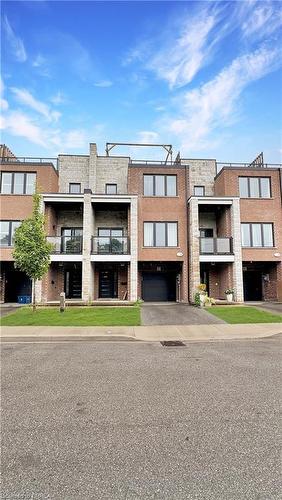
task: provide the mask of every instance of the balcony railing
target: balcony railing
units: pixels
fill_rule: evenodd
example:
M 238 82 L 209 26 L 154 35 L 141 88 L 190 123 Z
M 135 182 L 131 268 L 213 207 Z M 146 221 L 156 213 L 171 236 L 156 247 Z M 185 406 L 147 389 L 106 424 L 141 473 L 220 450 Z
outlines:
M 119 237 L 97 236 L 92 236 L 92 253 L 95 254 L 114 255 L 119 254 L 130 254 L 130 241 L 128 237 Z
M 218 238 L 200 237 L 200 254 L 220 255 L 233 254 L 233 242 L 232 238 L 220 237 Z
M 46 158 L 40 157 L 19 157 L 7 156 L 5 157 L 1 157 L 0 160 L 0 164 L 17 163 L 19 164 L 23 163 L 28 164 L 32 163 L 37 165 L 40 164 L 44 165 L 49 164 L 53 164 L 54 168 L 58 171 L 58 158 L 50 157 Z
M 59 254 L 82 254 L 82 236 L 47 236 L 47 241 L 53 245 L 53 249 L 52 253 Z

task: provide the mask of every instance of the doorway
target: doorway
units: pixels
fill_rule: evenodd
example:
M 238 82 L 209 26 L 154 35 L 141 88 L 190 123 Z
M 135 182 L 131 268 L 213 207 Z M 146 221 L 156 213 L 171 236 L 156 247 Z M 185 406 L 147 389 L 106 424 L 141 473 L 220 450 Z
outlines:
M 81 299 L 82 293 L 82 272 L 81 265 L 73 265 L 75 266 L 71 267 L 65 269 L 64 278 L 64 287 L 67 300 L 68 299 Z
M 262 272 L 257 270 L 243 271 L 243 277 L 244 299 L 246 301 L 259 301 L 263 300 L 262 293 Z
M 117 270 L 113 270 L 112 269 L 108 270 L 100 270 L 99 273 L 99 298 L 105 298 L 103 299 L 113 298 L 117 298 L 118 294 L 118 275 Z

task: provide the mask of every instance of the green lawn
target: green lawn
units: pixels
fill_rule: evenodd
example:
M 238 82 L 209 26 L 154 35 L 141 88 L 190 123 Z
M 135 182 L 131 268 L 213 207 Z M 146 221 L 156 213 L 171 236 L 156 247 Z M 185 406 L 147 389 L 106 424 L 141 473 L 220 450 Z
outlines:
M 102 307 L 95 306 L 91 307 L 68 307 L 64 313 L 61 314 L 58 307 L 38 307 L 34 314 L 29 306 L 18 309 L 14 312 L 2 318 L 1 324 L 4 326 L 89 326 L 133 326 L 140 325 L 140 308 L 138 304 L 133 306 L 111 307 L 112 306 Z
M 282 315 L 278 314 L 274 314 L 258 309 L 254 307 L 242 306 L 214 306 L 210 308 L 207 311 L 230 324 L 258 323 L 277 323 L 282 322 Z

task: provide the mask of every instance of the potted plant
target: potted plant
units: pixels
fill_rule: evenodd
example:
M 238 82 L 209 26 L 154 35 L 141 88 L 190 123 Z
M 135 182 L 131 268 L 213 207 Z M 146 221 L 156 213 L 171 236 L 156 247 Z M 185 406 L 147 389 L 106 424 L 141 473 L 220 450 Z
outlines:
M 234 289 L 230 288 L 229 288 L 225 290 L 226 298 L 228 302 L 232 302 L 233 301 Z
M 206 307 L 210 307 L 216 303 L 215 299 L 214 299 L 211 297 L 206 296 L 205 299 L 204 306 Z
M 207 296 L 206 287 L 206 285 L 204 284 L 199 284 L 197 288 L 199 292 L 200 305 L 202 308 L 205 304 L 205 300 Z

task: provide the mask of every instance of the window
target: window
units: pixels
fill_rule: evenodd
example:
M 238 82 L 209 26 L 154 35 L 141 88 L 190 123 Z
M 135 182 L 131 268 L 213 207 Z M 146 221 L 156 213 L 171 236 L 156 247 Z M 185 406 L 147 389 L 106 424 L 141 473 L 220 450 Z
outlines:
M 205 194 L 205 187 L 203 186 L 194 186 L 194 195 L 197 196 L 204 196 Z
M 117 194 L 117 184 L 106 184 L 106 194 Z
M 14 240 L 14 234 L 16 229 L 21 225 L 21 221 L 0 221 L 0 246 L 13 246 Z
M 177 222 L 144 222 L 144 247 L 176 247 L 178 243 L 178 226 Z
M 79 183 L 69 183 L 69 193 L 76 194 L 81 193 L 81 184 Z
M 177 175 L 161 175 L 145 174 L 143 177 L 143 192 L 145 196 L 157 196 L 161 197 L 166 196 L 172 197 L 177 196 Z
M 271 196 L 270 181 L 270 177 L 239 177 L 239 189 L 240 197 L 245 198 L 270 198 Z
M 36 173 L 18 172 L 2 172 L 1 179 L 1 194 L 24 194 L 31 195 L 35 192 L 36 182 Z
M 242 247 L 274 247 L 273 232 L 273 223 L 241 223 L 241 229 Z

